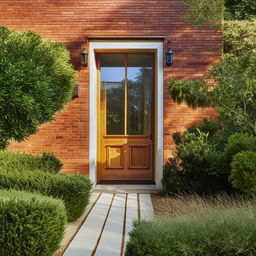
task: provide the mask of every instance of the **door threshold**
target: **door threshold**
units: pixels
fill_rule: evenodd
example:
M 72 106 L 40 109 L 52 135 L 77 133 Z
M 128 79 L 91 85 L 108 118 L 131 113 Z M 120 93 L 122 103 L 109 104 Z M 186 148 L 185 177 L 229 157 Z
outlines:
M 95 192 L 102 193 L 159 193 L 160 191 L 161 190 L 157 189 L 155 184 L 97 184 L 94 189 L 93 191 Z
M 101 180 L 97 182 L 97 184 L 102 185 L 155 185 L 155 182 L 154 182 L 150 180 Z

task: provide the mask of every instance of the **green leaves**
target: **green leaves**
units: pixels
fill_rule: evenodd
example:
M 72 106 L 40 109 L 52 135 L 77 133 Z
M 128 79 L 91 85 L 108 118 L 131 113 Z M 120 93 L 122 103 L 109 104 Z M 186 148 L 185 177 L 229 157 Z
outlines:
M 210 24 L 214 28 L 220 29 L 224 16 L 226 20 L 252 20 L 256 18 L 256 0 L 183 0 L 184 5 L 187 7 L 187 14 L 184 19 L 186 21 L 190 23 L 196 27 L 199 27 L 206 24 Z
M 252 53 L 241 56 L 226 55 L 219 64 L 213 67 L 208 77 L 214 81 L 215 86 L 205 80 L 203 82 L 197 81 L 185 81 L 174 79 L 170 81 L 169 91 L 173 100 L 178 103 L 184 102 L 193 107 L 216 107 L 220 115 L 219 118 L 222 124 L 223 123 L 232 121 L 235 127 L 240 127 L 242 132 L 243 131 L 256 134 L 256 65 L 256 52 L 250 52 Z
M 210 94 L 211 94 L 206 85 L 202 82 L 196 80 L 192 80 L 184 81 L 176 79 L 171 79 L 170 82 L 169 88 L 170 94 L 173 100 L 179 104 L 185 101 L 188 105 L 189 106 L 193 108 L 202 107 L 207 107 L 211 106 L 214 102 L 211 102 Z
M 88 177 L 80 175 L 71 175 L 62 173 L 54 174 L 48 172 L 44 172 L 37 170 L 30 171 L 8 170 L 8 171 L 3 167 L 0 171 L 0 189 L 12 189 L 23 190 L 33 192 L 37 192 L 43 195 L 63 200 L 66 208 L 69 221 L 73 221 L 80 217 L 84 211 L 89 202 L 90 193 L 92 185 Z
M 224 0 L 183 0 L 184 3 L 187 8 L 188 12 L 184 20 L 192 24 L 197 27 L 199 27 L 205 24 L 209 24 L 214 28 L 220 28 L 222 23 L 224 8 Z
M 69 53 L 65 47 L 60 43 L 44 40 L 37 34 L 31 31 L 23 33 L 12 31 L 5 27 L 0 27 L 0 113 L 4 113 L 0 117 L 0 149 L 5 148 L 8 140 L 13 139 L 20 141 L 25 139 L 32 134 L 36 133 L 38 126 L 53 119 L 56 112 L 60 111 L 63 107 L 71 98 L 72 89 L 75 82 L 75 75 L 74 70 L 69 62 L 70 60 Z
M 62 162 L 51 153 L 47 153 L 45 152 L 40 156 L 22 153 L 6 151 L 7 150 L 4 151 L 0 151 L 0 169 L 4 169 L 10 171 L 17 171 L 21 172 L 26 171 L 34 171 L 34 170 L 54 173 L 58 173 L 62 166 Z
M 243 55 L 247 53 L 254 52 L 256 51 L 256 20 L 249 21 L 245 20 L 241 21 L 237 20 L 233 21 L 225 21 L 224 24 L 224 52 L 230 54 L 237 56 L 239 56 Z
M 254 0 L 225 0 L 225 8 L 226 6 L 225 14 L 225 18 L 228 19 L 241 20 L 250 19 L 256 17 L 256 1 Z
M 235 154 L 231 163 L 231 169 L 230 180 L 235 188 L 237 188 L 244 192 L 255 195 L 256 191 L 256 152 L 248 151 L 243 151 Z
M 64 233 L 66 221 L 66 212 L 64 204 L 61 200 L 43 196 L 33 193 L 11 190 L 10 191 L 0 190 L 0 221 L 1 225 L 0 242 L 0 255 L 27 256 L 50 256 L 57 250 Z
M 226 203 L 230 203 L 227 208 L 220 204 L 221 200 L 218 196 L 219 201 L 218 205 L 214 207 L 212 205 L 213 201 L 210 202 L 211 206 L 207 207 L 205 202 L 198 204 L 194 201 L 190 202 L 193 207 L 197 209 L 198 213 L 189 213 L 178 216 L 174 216 L 167 218 L 157 218 L 153 221 L 143 221 L 135 223 L 134 228 L 130 234 L 130 238 L 127 244 L 125 256 L 235 256 L 251 256 L 255 255 L 256 247 L 255 241 L 256 237 L 256 225 L 255 221 L 256 213 L 256 208 L 254 202 L 242 202 L 236 206 L 226 198 Z M 177 203 L 171 206 L 176 208 Z

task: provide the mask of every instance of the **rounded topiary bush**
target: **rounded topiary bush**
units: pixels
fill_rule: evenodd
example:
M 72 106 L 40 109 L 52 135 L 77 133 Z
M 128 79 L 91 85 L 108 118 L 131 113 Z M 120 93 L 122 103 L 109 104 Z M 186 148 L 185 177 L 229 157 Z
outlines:
M 80 217 L 84 211 L 89 202 L 92 185 L 90 181 L 87 177 L 80 175 L 72 175 L 63 173 L 53 174 L 48 172 L 32 171 L 20 172 L 16 171 L 12 171 L 0 170 L 0 189 L 11 189 L 22 190 L 39 193 L 43 195 L 50 196 L 55 198 L 62 199 L 64 203 L 66 208 L 69 221 L 73 221 Z
M 51 153 L 48 153 L 44 152 L 41 156 L 22 153 L 16 152 L 12 152 L 4 150 L 5 151 L 0 151 L 0 169 L 4 169 L 10 171 L 29 171 L 38 170 L 55 173 L 59 172 L 61 169 L 62 165 L 61 161 L 57 158 Z
M 246 133 L 235 133 L 228 138 L 228 143 L 225 145 L 224 152 L 225 161 L 230 164 L 232 160 L 233 156 L 242 151 L 256 151 L 256 137 L 248 134 Z
M 9 28 L 0 25 L 0 76 L 1 80 L 0 101 L 0 148 L 5 149 L 10 139 L 21 141 L 25 139 L 30 135 L 36 133 L 38 126 L 46 122 L 53 120 L 55 113 L 61 110 L 66 103 L 71 100 L 72 89 L 75 83 L 75 72 L 70 62 L 70 53 L 62 43 L 42 39 L 37 33 L 30 31 L 22 33 L 8 29 Z
M 244 192 L 249 193 L 255 194 L 256 192 L 256 152 L 244 151 L 235 155 L 231 163 L 231 167 L 230 180 L 235 188 L 239 189 Z
M 10 191 L 0 190 L 0 221 L 1 225 L 0 240 L 0 255 L 7 256 L 7 255 L 14 256 L 51 256 L 59 247 L 59 245 L 64 233 L 66 221 L 66 211 L 62 200 L 57 199 L 21 191 Z

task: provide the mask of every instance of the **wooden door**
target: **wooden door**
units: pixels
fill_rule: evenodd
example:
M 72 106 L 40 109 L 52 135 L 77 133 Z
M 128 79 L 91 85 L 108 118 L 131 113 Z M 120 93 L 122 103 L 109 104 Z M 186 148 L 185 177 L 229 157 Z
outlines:
M 154 53 L 102 53 L 97 55 L 98 63 L 99 95 L 98 122 L 98 145 L 99 149 L 98 154 L 98 181 L 152 181 L 153 177 L 154 127 Z

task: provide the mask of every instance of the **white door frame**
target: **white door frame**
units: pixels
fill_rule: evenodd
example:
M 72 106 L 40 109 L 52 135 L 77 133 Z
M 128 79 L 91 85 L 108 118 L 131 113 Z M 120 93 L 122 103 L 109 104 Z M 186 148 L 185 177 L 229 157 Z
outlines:
M 155 173 L 154 175 L 155 179 L 154 180 L 156 184 L 156 189 L 161 189 L 162 187 L 161 181 L 162 177 L 163 169 L 163 42 L 159 42 L 119 41 L 121 42 L 113 41 L 91 41 L 89 49 L 89 67 L 90 71 L 89 94 L 89 160 L 89 178 L 95 185 L 97 181 L 97 111 L 97 74 L 95 52 L 98 50 L 118 50 L 122 49 L 127 50 L 134 49 L 138 50 L 143 49 L 152 50 L 156 51 L 156 87 L 155 124 L 155 164 L 154 169 Z

